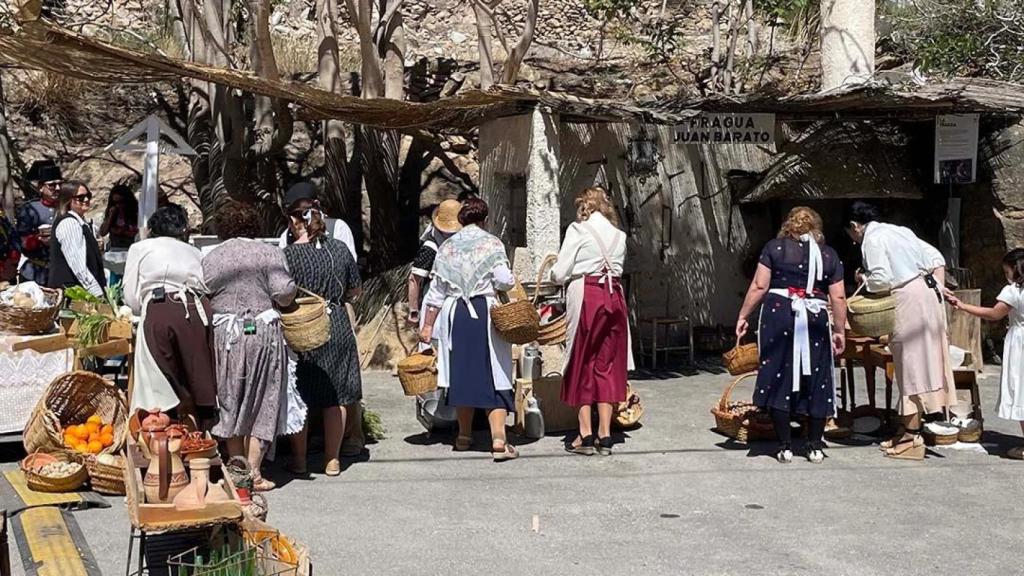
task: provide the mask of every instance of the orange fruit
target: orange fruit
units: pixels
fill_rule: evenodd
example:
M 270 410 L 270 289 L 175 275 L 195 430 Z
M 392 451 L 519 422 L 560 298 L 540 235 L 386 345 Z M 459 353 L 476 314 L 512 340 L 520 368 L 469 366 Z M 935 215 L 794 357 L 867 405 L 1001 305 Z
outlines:
M 87 452 L 94 454 L 98 454 L 103 448 L 102 442 L 98 441 L 90 441 L 87 446 Z
M 87 423 L 95 423 L 101 426 L 102 426 L 102 418 L 98 415 L 94 414 L 87 419 Z
M 90 421 L 85 425 L 90 434 L 95 433 L 99 433 L 102 427 L 101 423 L 94 422 L 90 420 Z
M 81 440 L 86 440 L 89 435 L 89 431 L 85 425 L 76 425 L 75 428 L 75 435 Z
M 102 435 L 98 432 L 93 432 L 95 433 L 90 433 L 87 440 L 89 442 L 100 441 Z
M 108 447 L 112 445 L 114 440 L 112 434 L 102 434 L 100 440 L 103 447 Z
M 109 424 L 107 424 L 102 426 L 101 430 L 101 434 L 109 434 L 113 435 L 114 431 L 113 426 Z

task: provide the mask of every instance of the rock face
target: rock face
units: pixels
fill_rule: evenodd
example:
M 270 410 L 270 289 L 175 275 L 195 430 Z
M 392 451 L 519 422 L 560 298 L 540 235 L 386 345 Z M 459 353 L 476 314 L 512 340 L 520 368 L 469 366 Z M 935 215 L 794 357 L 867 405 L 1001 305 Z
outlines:
M 997 138 L 996 150 L 1004 150 L 992 159 L 992 193 L 995 199 L 996 214 L 1004 229 L 1006 250 L 1024 246 L 1024 122 L 1019 122 L 1003 130 Z

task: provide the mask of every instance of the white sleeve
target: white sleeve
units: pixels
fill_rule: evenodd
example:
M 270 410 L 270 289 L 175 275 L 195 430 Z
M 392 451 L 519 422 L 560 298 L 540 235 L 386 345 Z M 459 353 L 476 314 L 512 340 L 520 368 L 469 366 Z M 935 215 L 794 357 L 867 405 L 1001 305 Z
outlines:
M 1021 309 L 1023 302 L 1021 303 L 1023 292 L 1013 284 L 1009 284 L 1004 287 L 997 297 L 997 301 L 1002 302 L 1015 309 Z
M 874 293 L 887 291 L 891 289 L 892 279 L 892 274 L 884 244 L 868 237 L 864 241 L 862 248 L 864 271 L 868 291 Z
M 143 250 L 139 249 L 139 244 L 133 244 L 129 249 L 126 260 L 122 284 L 123 290 L 123 297 L 126 305 L 132 309 L 133 313 L 137 315 L 141 314 L 141 300 L 139 292 L 140 281 L 139 277 L 141 258 L 141 254 Z
M 354 236 L 350 228 L 347 223 L 340 219 L 336 219 L 334 229 L 333 235 L 335 239 L 344 243 L 352 255 L 354 261 L 358 262 L 358 260 Z
M 287 247 L 288 243 L 287 239 L 288 237 L 288 230 L 282 233 L 279 239 L 278 243 L 278 247 L 282 250 Z
M 516 279 L 506 263 L 499 264 L 492 270 L 493 282 L 495 288 L 500 291 L 506 291 L 512 289 L 515 285 Z
M 82 287 L 95 296 L 102 298 L 104 294 L 102 288 L 87 267 L 86 242 L 82 229 L 82 225 L 76 218 L 66 218 L 60 223 L 55 231 L 56 237 L 60 243 L 62 252 L 70 268 Z
M 426 295 L 423 297 L 423 301 L 428 307 L 441 308 L 444 302 L 446 295 L 444 287 L 444 282 L 434 279 L 431 283 Z
M 581 246 L 582 236 L 579 231 L 577 224 L 571 224 L 567 230 L 558 255 L 558 259 L 552 268 L 550 274 L 551 281 L 560 284 L 564 284 L 571 276 L 576 263 L 576 256 Z
M 946 262 L 944 257 L 941 252 L 930 244 L 918 238 L 919 248 L 921 250 L 923 259 L 927 266 L 927 270 L 931 271 L 937 268 L 946 266 Z

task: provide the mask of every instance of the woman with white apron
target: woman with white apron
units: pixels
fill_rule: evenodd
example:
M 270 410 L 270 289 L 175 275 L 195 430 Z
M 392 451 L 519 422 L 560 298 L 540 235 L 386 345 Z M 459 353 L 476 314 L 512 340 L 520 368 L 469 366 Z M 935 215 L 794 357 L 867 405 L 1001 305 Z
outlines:
M 771 415 L 779 445 L 776 457 L 780 463 L 792 462 L 791 421 L 793 413 L 807 417 L 807 437 L 806 458 L 813 463 L 821 463 L 825 458 L 823 436 L 827 419 L 835 416 L 834 356 L 842 353 L 845 348 L 846 309 L 843 265 L 834 249 L 824 244 L 821 217 L 809 207 L 798 207 L 791 210 L 777 237 L 766 244 L 761 253 L 758 266 L 738 316 L 736 332 L 738 341 L 747 333 L 749 316 L 761 305 L 758 334 L 759 365 L 753 403 Z M 830 302 L 834 319 L 832 323 L 827 307 Z
M 576 198 L 577 221 L 568 228 L 556 262 L 551 271 L 551 281 L 561 284 L 569 283 L 567 291 L 567 355 L 563 369 L 562 401 L 578 409 L 579 435 L 565 447 L 571 453 L 583 455 L 610 455 L 613 443 L 610 429 L 614 406 L 626 400 L 628 371 L 634 368 L 627 310 L 623 289 L 620 283 L 626 251 L 626 235 L 617 227 L 618 219 L 605 191 L 597 186 L 582 191 Z M 592 430 L 592 407 L 597 404 L 599 425 L 596 438 Z
M 130 400 L 131 411 L 176 411 L 179 418 L 191 413 L 202 427 L 207 430 L 216 422 L 218 411 L 214 355 L 212 314 L 203 277 L 200 251 L 187 243 L 188 219 L 184 209 L 173 204 L 157 210 L 148 222 L 149 232 L 147 239 L 132 245 L 127 254 L 123 286 L 124 300 L 135 315 L 142 316 L 137 332 L 134 362 L 134 382 Z

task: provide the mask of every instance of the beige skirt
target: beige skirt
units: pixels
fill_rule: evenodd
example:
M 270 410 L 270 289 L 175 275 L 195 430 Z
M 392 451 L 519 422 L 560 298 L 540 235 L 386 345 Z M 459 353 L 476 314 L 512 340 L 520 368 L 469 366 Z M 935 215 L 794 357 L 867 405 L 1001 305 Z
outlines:
M 906 415 L 941 412 L 957 404 L 953 374 L 950 360 L 945 309 L 933 290 L 928 287 L 924 278 L 919 278 L 893 291 L 896 301 L 896 322 L 890 345 L 894 360 L 896 381 L 900 388 L 901 398 L 901 414 Z

